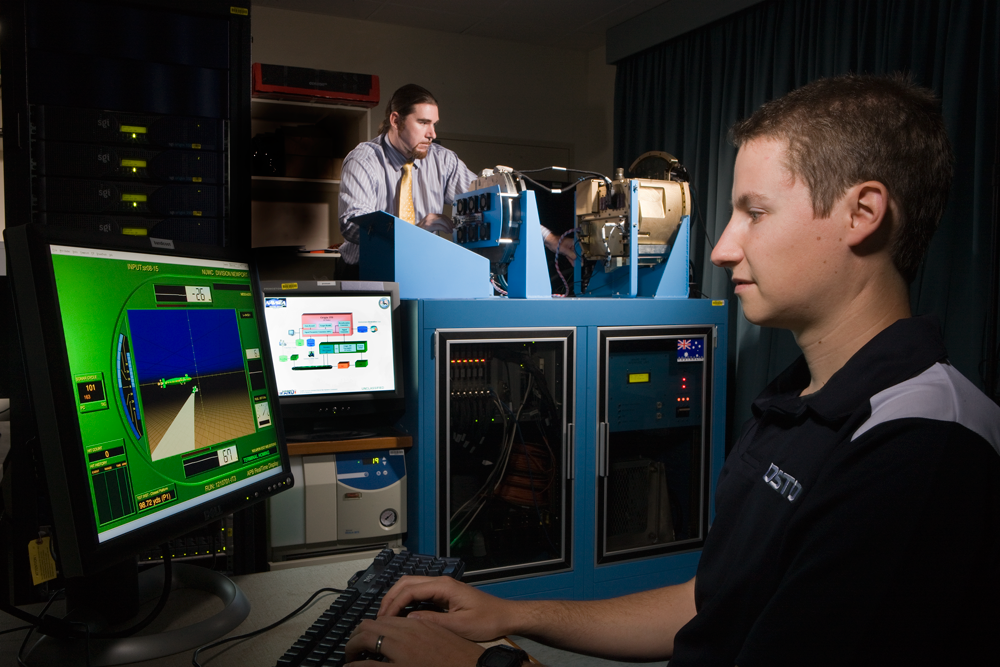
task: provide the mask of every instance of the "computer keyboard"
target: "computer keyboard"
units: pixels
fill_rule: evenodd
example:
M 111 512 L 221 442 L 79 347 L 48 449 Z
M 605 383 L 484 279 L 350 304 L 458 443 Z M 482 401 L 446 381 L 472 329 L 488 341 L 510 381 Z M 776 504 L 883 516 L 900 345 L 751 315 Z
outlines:
M 278 659 L 276 667 L 338 667 L 344 663 L 345 655 L 344 647 L 354 629 L 362 620 L 375 618 L 383 596 L 402 575 L 450 576 L 460 581 L 466 567 L 460 559 L 420 555 L 405 551 L 397 554 L 387 548 L 380 552 L 366 570 L 357 573 L 350 581 L 347 588 L 294 644 Z M 412 605 L 403 610 L 403 616 L 416 609 L 418 605 Z

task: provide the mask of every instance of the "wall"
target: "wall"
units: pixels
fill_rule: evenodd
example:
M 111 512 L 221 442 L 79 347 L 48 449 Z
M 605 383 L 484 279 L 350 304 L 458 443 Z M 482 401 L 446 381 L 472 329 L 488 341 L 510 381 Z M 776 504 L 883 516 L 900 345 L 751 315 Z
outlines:
M 574 167 L 611 173 L 612 151 L 614 68 L 605 64 L 603 47 L 588 53 L 513 42 L 255 6 L 252 15 L 252 60 L 258 62 L 379 75 L 383 103 L 402 84 L 413 82 L 429 88 L 441 102 L 439 133 L 549 144 L 568 144 L 573 147 Z M 384 114 L 384 103 L 372 111 L 372 132 Z M 530 169 L 546 165 L 512 165 Z

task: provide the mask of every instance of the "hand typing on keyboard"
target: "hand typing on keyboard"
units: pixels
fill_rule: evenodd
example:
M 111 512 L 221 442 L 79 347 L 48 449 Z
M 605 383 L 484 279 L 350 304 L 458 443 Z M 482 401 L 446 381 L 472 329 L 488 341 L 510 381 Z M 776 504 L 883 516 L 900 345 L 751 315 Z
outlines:
M 378 617 L 404 615 L 425 620 L 441 626 L 467 639 L 475 641 L 489 641 L 503 636 L 511 631 L 510 625 L 503 620 L 509 617 L 511 603 L 483 592 L 449 577 L 430 577 L 408 576 L 403 578 L 386 593 L 378 613 Z M 445 613 L 418 610 L 407 611 L 420 601 L 432 602 Z
M 484 649 L 473 642 L 496 639 L 506 633 L 504 619 L 510 603 L 448 577 L 403 576 L 383 597 L 376 619 L 363 621 L 346 647 L 348 662 L 373 656 L 381 636 L 380 654 L 394 663 L 419 666 L 424 665 L 469 667 L 475 664 Z M 426 602 L 436 606 L 440 611 L 427 610 Z
M 352 578 L 347 588 L 294 644 L 278 660 L 277 667 L 341 667 L 346 663 L 357 661 L 364 663 L 385 660 L 420 667 L 424 665 L 469 667 L 475 665 L 483 648 L 457 635 L 447 625 L 433 621 L 455 616 L 461 625 L 478 616 L 471 612 L 475 605 L 494 598 L 457 583 L 465 570 L 460 559 L 428 556 L 386 549 L 377 555 L 369 567 Z M 426 585 L 433 581 L 445 582 L 446 586 L 437 593 Z M 435 604 L 447 613 L 428 611 L 427 603 Z M 393 586 L 398 582 L 409 582 L 398 587 Z M 410 611 L 413 617 L 404 618 Z
M 375 660 L 380 659 L 410 667 L 440 667 L 450 665 L 470 667 L 476 664 L 483 650 L 478 644 L 461 638 L 443 627 L 421 619 L 382 616 L 376 620 L 365 620 L 358 626 L 345 648 L 347 664 L 358 665 L 375 664 Z

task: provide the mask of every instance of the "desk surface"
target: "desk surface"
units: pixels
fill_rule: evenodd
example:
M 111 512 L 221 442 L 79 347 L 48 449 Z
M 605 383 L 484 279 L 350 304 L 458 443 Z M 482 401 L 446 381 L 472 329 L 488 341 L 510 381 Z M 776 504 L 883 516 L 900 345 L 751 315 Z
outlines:
M 325 587 L 344 588 L 351 576 L 371 564 L 371 558 L 232 577 L 252 604 L 250 614 L 244 622 L 227 636 L 244 634 L 266 626 L 291 612 L 305 601 L 317 589 Z M 336 593 L 324 593 L 300 614 L 281 625 L 257 637 L 231 643 L 199 654 L 199 662 L 206 667 L 273 667 L 279 658 L 305 631 L 336 597 Z M 157 632 L 181 627 L 213 615 L 223 605 L 216 598 L 187 589 L 173 591 L 167 606 L 158 619 L 150 627 L 149 632 Z M 26 631 L 0 635 L 0 665 L 16 665 L 15 657 Z M 190 667 L 193 649 L 170 656 L 140 663 L 144 667 Z M 0 630 L 24 625 L 0 612 Z M 64 613 L 61 603 L 55 603 L 51 612 L 59 617 Z M 34 605 L 24 610 L 39 614 L 42 605 Z M 142 613 L 147 613 L 155 600 L 143 607 Z M 27 665 L 34 665 L 29 656 Z
M 252 603 L 249 617 L 229 635 L 243 634 L 264 627 L 289 613 L 300 605 L 316 590 L 323 587 L 343 588 L 354 573 L 372 562 L 367 559 L 303 567 L 258 574 L 232 577 Z M 252 639 L 232 643 L 200 654 L 199 661 L 207 667 L 273 667 L 277 660 L 335 598 L 336 593 L 328 593 L 318 597 L 310 607 L 284 624 Z M 177 590 L 172 593 L 166 609 L 151 627 L 151 631 L 162 631 L 184 626 L 212 615 L 222 607 L 221 602 L 214 598 L 191 590 Z M 16 665 L 15 657 L 26 631 L 0 635 L 0 664 Z M 139 664 L 151 667 L 173 667 L 190 666 L 193 651 L 185 651 L 179 654 Z M 24 624 L 0 613 L 0 630 Z M 61 616 L 63 612 L 60 602 L 53 606 L 52 614 Z M 41 605 L 25 609 L 33 613 L 39 612 Z M 26 663 L 33 665 L 30 656 Z M 152 607 L 146 605 L 143 612 Z

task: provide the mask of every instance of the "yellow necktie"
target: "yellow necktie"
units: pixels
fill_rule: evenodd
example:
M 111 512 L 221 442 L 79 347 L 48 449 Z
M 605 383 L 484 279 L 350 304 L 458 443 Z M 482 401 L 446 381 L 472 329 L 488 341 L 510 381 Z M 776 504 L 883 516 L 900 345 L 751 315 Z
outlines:
M 407 162 L 402 167 L 402 176 L 400 182 L 399 209 L 399 218 L 411 224 L 415 224 L 415 212 L 412 191 L 412 170 L 414 166 L 412 162 Z

